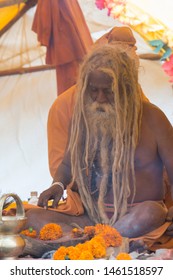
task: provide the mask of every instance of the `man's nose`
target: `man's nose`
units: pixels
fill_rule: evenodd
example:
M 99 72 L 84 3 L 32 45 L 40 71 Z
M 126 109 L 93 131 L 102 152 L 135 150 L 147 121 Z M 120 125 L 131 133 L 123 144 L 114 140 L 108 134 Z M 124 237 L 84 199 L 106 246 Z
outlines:
M 97 95 L 97 99 L 96 97 L 97 102 L 102 103 L 108 102 L 107 101 L 107 99 L 103 90 L 101 89 L 99 89 Z

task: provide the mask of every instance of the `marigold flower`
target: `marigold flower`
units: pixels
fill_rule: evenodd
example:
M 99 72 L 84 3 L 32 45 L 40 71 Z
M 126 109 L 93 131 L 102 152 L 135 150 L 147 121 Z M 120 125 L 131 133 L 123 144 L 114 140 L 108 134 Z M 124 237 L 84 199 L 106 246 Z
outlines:
M 78 260 L 80 259 L 81 251 L 80 249 L 79 251 L 79 248 L 71 246 L 67 247 L 62 246 L 58 248 L 54 254 L 53 257 L 54 260 Z
M 76 246 L 81 252 L 84 251 L 91 251 L 91 246 L 90 241 L 87 241 L 82 244 L 81 243 L 76 245 Z
M 63 234 L 61 226 L 57 224 L 51 223 L 49 223 L 42 227 L 41 231 L 40 229 L 39 238 L 42 240 L 55 240 L 61 237 L 62 237 Z
M 95 236 L 90 240 L 98 243 L 100 243 L 102 246 L 106 247 L 106 243 L 104 237 L 103 238 L 102 234 L 99 234 Z
M 122 243 L 122 237 L 118 231 L 114 228 L 108 225 L 97 224 L 95 227 L 95 232 L 96 236 L 98 234 L 102 236 L 105 241 L 106 245 L 106 247 L 111 247 L 109 246 L 116 247 L 117 247 L 121 245 Z
M 116 247 L 117 247 L 121 245 L 122 243 L 122 237 L 117 235 L 116 233 L 116 235 L 112 233 L 103 233 L 100 235 L 104 238 L 106 245 L 106 247 L 111 247 L 109 246 Z
M 72 237 L 76 238 L 81 237 L 84 235 L 84 231 L 81 229 L 77 228 L 73 228 L 71 232 L 72 236 Z
M 116 256 L 116 260 L 132 260 L 131 256 L 127 253 L 122 253 L 124 252 L 120 253 Z
M 80 255 L 79 260 L 94 260 L 94 258 L 93 254 L 89 251 L 83 251 Z
M 79 243 L 75 246 L 81 251 L 82 251 L 84 246 L 86 242 L 84 243 Z
M 104 243 L 104 240 L 101 241 L 103 242 L 98 242 L 100 241 L 100 237 L 99 239 L 96 237 L 95 237 L 90 240 L 91 250 L 92 254 L 94 258 L 102 258 L 106 256 L 106 247 Z
M 77 247 L 69 246 L 68 248 L 67 246 L 67 251 L 66 255 L 68 258 L 66 259 L 75 260 L 79 260 L 79 259 L 81 252 Z
M 85 226 L 84 230 L 84 234 L 86 234 L 90 237 L 88 238 L 92 238 L 95 234 L 95 226 Z
M 53 255 L 53 260 L 65 260 L 65 258 L 67 254 L 67 248 L 64 246 L 62 246 L 58 248 Z
M 35 230 L 31 227 L 27 229 L 21 231 L 20 233 L 24 235 L 32 238 L 36 238 L 37 236 L 37 231 Z
M 105 230 L 105 225 L 103 224 L 96 224 L 95 227 L 95 234 L 98 234 L 104 231 L 102 230 Z

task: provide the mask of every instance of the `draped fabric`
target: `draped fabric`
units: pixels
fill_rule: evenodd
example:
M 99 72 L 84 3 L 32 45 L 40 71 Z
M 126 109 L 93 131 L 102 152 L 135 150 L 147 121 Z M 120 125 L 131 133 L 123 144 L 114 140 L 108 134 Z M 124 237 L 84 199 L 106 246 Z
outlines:
M 41 44 L 47 48 L 46 57 L 46 64 L 55 65 L 57 72 L 57 78 L 58 94 L 64 91 L 75 83 L 79 65 L 80 62 L 89 49 L 93 42 L 83 14 L 77 0 L 38 0 L 37 9 L 33 21 L 32 30 L 37 33 L 38 40 Z

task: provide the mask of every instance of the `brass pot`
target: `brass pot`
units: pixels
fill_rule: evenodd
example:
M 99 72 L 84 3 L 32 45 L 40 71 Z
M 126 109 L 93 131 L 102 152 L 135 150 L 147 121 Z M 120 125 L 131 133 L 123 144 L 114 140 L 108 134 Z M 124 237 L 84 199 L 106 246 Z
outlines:
M 25 246 L 25 242 L 23 238 L 19 235 L 20 232 L 24 227 L 26 223 L 27 218 L 25 217 L 25 213 L 22 202 L 18 195 L 11 193 L 10 194 L 6 194 L 1 197 L 0 200 L 0 259 L 15 259 L 20 255 L 21 255 Z M 16 216 L 2 216 L 3 206 L 8 197 L 13 197 L 16 203 Z

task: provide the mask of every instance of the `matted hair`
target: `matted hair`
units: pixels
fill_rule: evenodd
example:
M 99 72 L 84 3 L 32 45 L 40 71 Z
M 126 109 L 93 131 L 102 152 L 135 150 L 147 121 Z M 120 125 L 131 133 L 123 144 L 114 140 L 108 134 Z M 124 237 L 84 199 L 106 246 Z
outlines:
M 77 182 L 80 195 L 83 203 L 91 219 L 98 223 L 108 223 L 112 225 L 122 216 L 124 215 L 127 209 L 127 199 L 131 194 L 134 199 L 136 190 L 134 164 L 134 158 L 135 150 L 139 140 L 142 114 L 142 99 L 140 86 L 138 84 L 138 72 L 135 66 L 135 61 L 128 56 L 125 50 L 119 46 L 103 45 L 105 46 L 98 46 L 89 53 L 81 66 L 79 77 L 77 84 L 77 90 L 76 103 L 72 120 L 71 133 L 69 144 L 69 148 L 71 155 L 71 161 L 73 181 Z M 111 173 L 112 171 L 112 182 L 114 205 L 114 213 L 110 221 L 107 217 L 104 207 L 104 198 L 107 188 L 106 184 L 107 180 L 101 186 L 103 187 L 99 191 L 99 196 L 97 204 L 93 199 L 90 193 L 88 185 L 89 184 L 88 171 L 92 164 L 89 160 L 90 140 L 90 132 L 85 107 L 85 103 L 87 91 L 88 79 L 91 72 L 98 70 L 110 76 L 112 80 L 112 91 L 114 95 L 114 102 L 113 106 L 115 113 L 113 143 L 111 152 L 112 162 Z

